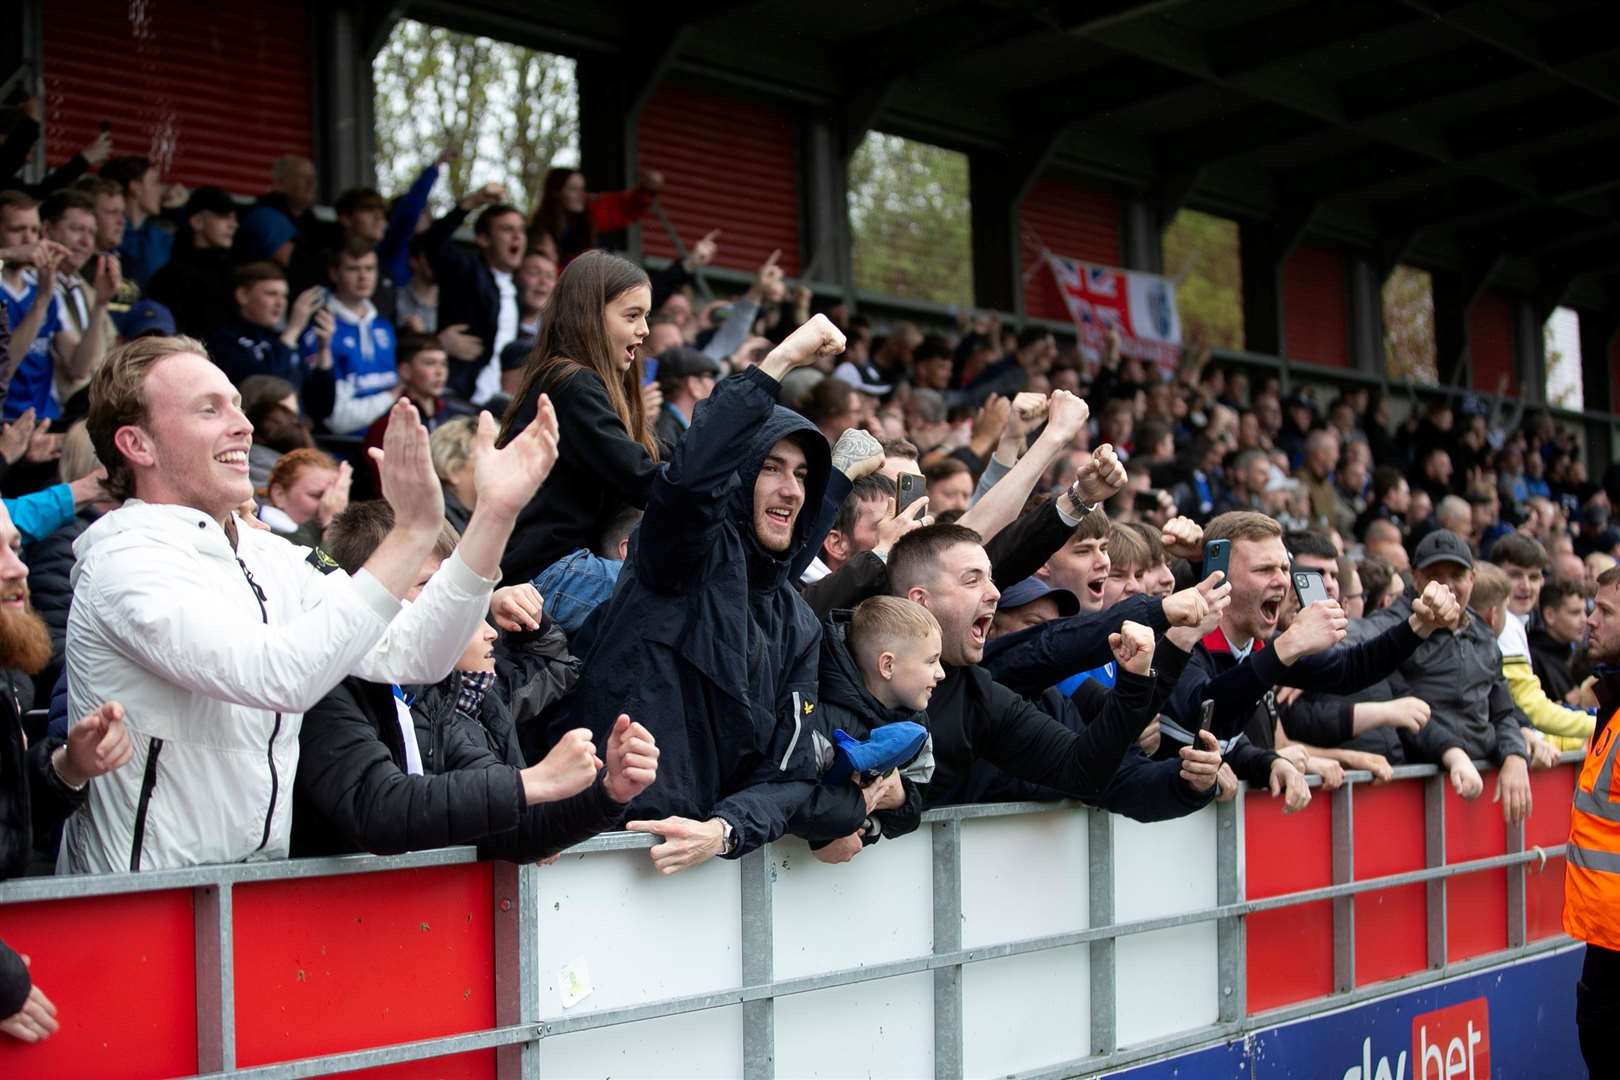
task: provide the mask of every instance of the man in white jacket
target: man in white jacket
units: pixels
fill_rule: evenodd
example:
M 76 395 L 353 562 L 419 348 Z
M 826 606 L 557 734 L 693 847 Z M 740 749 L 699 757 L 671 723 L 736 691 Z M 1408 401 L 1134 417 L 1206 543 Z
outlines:
M 548 474 L 556 456 L 556 422 L 548 401 L 524 434 L 496 452 L 493 419 L 482 415 L 475 449 L 477 508 L 456 553 L 444 562 L 412 605 L 400 604 L 417 580 L 444 522 L 442 495 L 431 465 L 427 434 L 408 398 L 393 405 L 380 463 L 383 494 L 395 511 L 395 528 L 357 574 L 322 573 L 319 555 L 260 530 L 237 526 L 233 511 L 252 495 L 247 461 L 252 431 L 234 388 L 193 339 L 152 338 L 134 341 L 111 353 L 91 383 L 89 430 L 113 494 L 129 500 L 85 531 L 75 545 L 74 600 L 69 619 L 67 666 L 72 715 L 88 716 L 99 702 L 121 701 L 135 756 L 129 765 L 92 786 L 88 805 L 68 822 L 58 866 L 61 872 L 121 872 L 286 857 L 301 715 L 348 674 L 393 683 L 432 683 L 446 677 L 486 612 L 512 522 Z

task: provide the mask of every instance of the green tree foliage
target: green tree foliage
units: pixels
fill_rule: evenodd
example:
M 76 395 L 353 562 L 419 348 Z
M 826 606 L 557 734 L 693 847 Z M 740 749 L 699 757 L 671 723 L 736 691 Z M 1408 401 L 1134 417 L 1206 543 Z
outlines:
M 1163 258 L 1165 274 L 1176 283 L 1177 305 L 1182 325 L 1183 343 L 1191 350 L 1203 343 L 1213 348 L 1240 350 L 1244 347 L 1241 269 L 1238 226 L 1234 221 L 1186 209 L 1180 211 L 1163 232 Z
M 1432 278 L 1428 272 L 1403 265 L 1397 267 L 1384 284 L 1382 296 L 1386 366 L 1386 374 L 1394 380 L 1433 385 L 1437 382 L 1437 352 Z
M 509 200 L 528 211 L 538 200 L 544 173 L 552 164 L 571 165 L 578 163 L 578 109 L 574 61 L 568 58 L 407 20 L 399 21 L 373 64 L 378 187 L 386 193 L 402 192 L 446 146 L 459 152 L 434 192 L 433 205 L 441 211 L 465 194 L 492 180 L 506 184 Z
M 966 155 L 906 139 L 874 132 L 868 134 L 852 157 L 848 172 L 848 196 L 854 281 L 858 288 L 881 294 L 969 306 L 973 301 L 968 164 Z

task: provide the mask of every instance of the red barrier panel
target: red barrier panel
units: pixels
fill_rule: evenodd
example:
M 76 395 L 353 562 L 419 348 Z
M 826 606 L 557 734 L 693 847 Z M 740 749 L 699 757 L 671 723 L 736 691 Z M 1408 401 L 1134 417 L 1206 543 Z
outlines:
M 1354 877 L 1359 880 L 1422 869 L 1426 863 L 1424 819 L 1424 782 L 1406 781 L 1380 786 L 1356 785 L 1353 792 L 1354 836 Z M 1360 986 L 1424 970 L 1427 966 L 1426 889 L 1421 883 L 1354 896 L 1356 985 Z
M 197 1072 L 195 947 L 192 893 L 188 890 L 18 904 L 0 908 L 0 934 L 16 951 L 31 956 L 33 977 L 58 1008 L 61 1030 L 51 1039 L 31 1046 L 0 1035 L 0 1076 L 38 1080 L 100 1076 L 135 1078 L 187 1075 Z
M 1507 948 L 1507 870 L 1491 870 L 1450 878 L 1447 885 L 1448 962 L 1455 962 Z M 1448 782 L 1445 787 L 1446 863 L 1451 864 L 1500 855 L 1506 851 L 1506 826 L 1500 804 L 1491 801 L 1497 778 L 1494 772 L 1484 774 L 1484 794 L 1470 801 L 1457 796 Z M 1567 831 L 1568 808 L 1555 811 Z
M 1525 827 L 1525 846 L 1540 846 L 1549 853 L 1545 867 L 1539 869 L 1532 863 L 1526 876 L 1526 935 L 1530 942 L 1563 934 L 1562 916 L 1565 862 L 1564 858 L 1569 826 L 1568 813 L 1579 768 L 1578 764 L 1547 771 L 1532 771 L 1533 812 Z
M 495 1026 L 492 865 L 484 863 L 342 877 L 273 881 L 237 886 L 234 892 L 237 1060 L 243 1067 L 475 1031 Z M 494 1076 L 494 1053 L 458 1059 L 455 1076 Z M 390 1076 L 447 1076 L 442 1059 L 387 1070 Z
M 1331 900 L 1250 915 L 1247 925 L 1248 964 L 1247 1001 L 1251 1013 L 1331 994 L 1333 990 L 1333 924 Z M 1303 811 L 1288 816 L 1282 813 L 1283 801 L 1263 791 L 1248 793 L 1245 808 L 1245 869 L 1248 899 L 1260 899 L 1332 884 L 1331 799 L 1316 796 Z

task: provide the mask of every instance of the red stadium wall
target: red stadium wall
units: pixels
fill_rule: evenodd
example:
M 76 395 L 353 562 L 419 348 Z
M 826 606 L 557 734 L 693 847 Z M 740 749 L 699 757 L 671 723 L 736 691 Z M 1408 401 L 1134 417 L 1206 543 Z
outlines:
M 782 251 L 780 264 L 790 277 L 800 273 L 799 124 L 792 113 L 784 109 L 710 92 L 662 84 L 642 111 L 638 131 L 639 167 L 661 172 L 666 183 L 658 202 L 688 248 L 711 229 L 721 228 L 717 265 L 752 271 L 776 248 Z M 677 250 L 655 215 L 642 221 L 643 248 L 650 255 L 673 258 Z M 830 276 L 833 268 L 821 267 L 821 275 Z
M 1493 290 L 1482 293 L 1468 314 L 1468 335 L 1473 387 L 1478 390 L 1495 393 L 1499 379 L 1505 375 L 1508 380 L 1506 394 L 1515 395 L 1519 391 L 1516 358 L 1516 338 L 1514 302 L 1505 294 Z
M 1343 253 L 1337 250 L 1300 246 L 1291 253 L 1283 266 L 1282 283 L 1286 357 L 1292 359 L 1331 367 L 1344 368 L 1350 366 L 1347 268 Z
M 1108 192 L 1086 189 L 1056 181 L 1041 181 L 1034 184 L 1021 205 L 1021 272 L 1030 274 L 1024 288 L 1025 315 L 1068 322 L 1069 314 L 1050 273 L 1041 263 L 1042 245 L 1053 253 L 1078 260 L 1118 267 L 1122 265 L 1121 235 L 1122 211 L 1119 199 Z
M 73 4 L 44 4 L 43 64 L 46 92 L 43 113 L 48 163 L 59 165 L 94 139 L 103 120 L 110 123 L 115 153 L 144 153 L 164 166 L 166 178 L 191 186 L 215 184 L 240 194 L 256 194 L 268 188 L 272 161 L 284 154 L 312 155 L 312 81 L 307 10 L 304 4 L 278 0 L 248 5 L 224 5 L 195 0 L 140 4 L 110 0 L 82 0 Z

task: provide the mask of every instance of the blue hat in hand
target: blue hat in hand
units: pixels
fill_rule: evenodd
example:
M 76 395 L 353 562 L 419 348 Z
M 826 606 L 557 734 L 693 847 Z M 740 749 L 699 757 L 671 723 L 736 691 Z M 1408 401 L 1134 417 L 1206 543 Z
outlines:
M 922 748 L 928 739 L 928 730 L 914 721 L 900 721 L 875 728 L 866 741 L 857 740 L 839 728 L 833 731 L 835 754 L 833 763 L 823 778 L 825 783 L 842 783 L 853 774 L 876 777 L 910 762 Z

